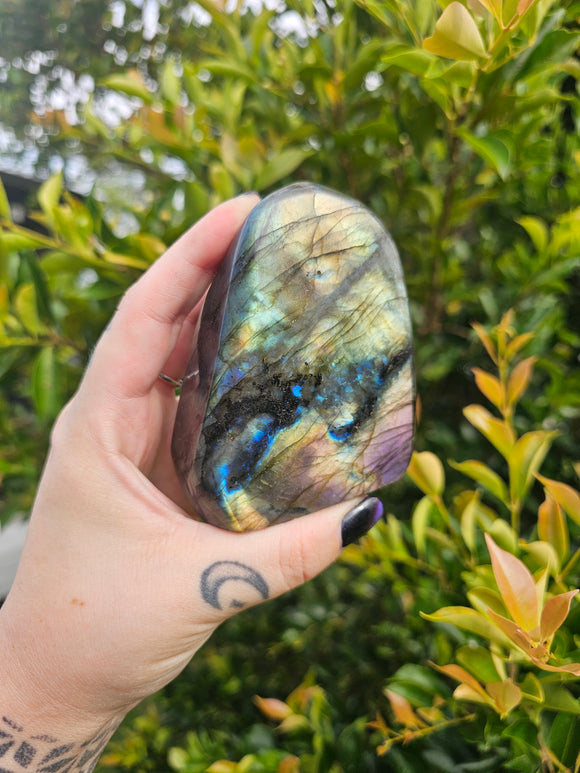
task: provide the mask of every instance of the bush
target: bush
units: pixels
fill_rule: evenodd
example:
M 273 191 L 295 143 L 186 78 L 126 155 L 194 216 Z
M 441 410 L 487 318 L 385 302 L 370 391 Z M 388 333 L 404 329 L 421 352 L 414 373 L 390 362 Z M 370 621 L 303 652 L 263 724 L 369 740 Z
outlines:
M 180 679 L 129 717 L 100 763 L 103 770 L 251 771 L 455 770 L 574 770 L 577 765 L 579 606 L 571 594 L 578 582 L 578 498 L 572 487 L 578 475 L 579 383 L 575 353 L 578 349 L 579 211 L 577 5 L 556 6 L 542 0 L 446 4 L 441 14 L 435 2 L 299 3 L 295 9 L 312 22 L 304 40 L 280 34 L 275 11 L 226 13 L 210 0 L 201 2 L 214 21 L 167 37 L 167 56 L 103 75 L 77 126 L 55 111 L 35 118 L 51 135 L 52 148 L 76 142 L 99 171 L 93 192 L 82 200 L 66 191 L 62 174 L 47 179 L 38 192 L 37 231 L 13 224 L 7 199 L 0 194 L 0 354 L 3 500 L 1 519 L 30 508 L 50 424 L 75 387 L 98 336 L 126 287 L 194 220 L 215 203 L 244 189 L 268 190 L 301 178 L 346 191 L 372 208 L 390 229 L 402 253 L 416 333 L 418 404 L 417 450 L 406 480 L 382 493 L 390 515 L 360 546 L 346 549 L 342 561 L 306 588 L 228 622 Z M 109 91 L 127 97 L 131 117 L 111 127 L 99 116 L 98 100 Z M 476 404 L 482 392 L 492 409 Z

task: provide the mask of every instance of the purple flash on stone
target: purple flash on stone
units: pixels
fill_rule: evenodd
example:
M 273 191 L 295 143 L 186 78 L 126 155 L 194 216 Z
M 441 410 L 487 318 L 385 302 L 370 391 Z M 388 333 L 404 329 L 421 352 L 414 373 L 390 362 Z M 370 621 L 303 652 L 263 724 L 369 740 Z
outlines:
M 396 247 L 379 219 L 361 204 L 341 194 L 313 184 L 299 182 L 268 196 L 251 212 L 217 274 L 204 304 L 197 347 L 188 365 L 178 407 L 172 449 L 178 475 L 199 517 L 219 527 L 240 531 L 262 528 L 375 490 L 399 478 L 407 468 L 412 449 L 414 416 L 414 385 L 411 326 L 404 278 Z

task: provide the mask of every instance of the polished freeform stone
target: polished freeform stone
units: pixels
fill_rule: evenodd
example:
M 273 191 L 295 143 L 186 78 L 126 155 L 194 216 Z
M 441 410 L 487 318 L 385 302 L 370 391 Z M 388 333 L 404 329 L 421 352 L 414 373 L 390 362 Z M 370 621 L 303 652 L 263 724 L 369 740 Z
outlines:
M 267 197 L 251 212 L 211 286 L 202 313 L 198 343 L 187 368 L 178 407 L 173 440 L 173 456 L 178 475 L 199 517 L 220 527 L 240 531 L 262 528 L 373 491 L 399 478 L 406 470 L 412 449 L 414 387 L 411 328 L 404 279 L 396 247 L 380 221 L 358 202 L 325 188 L 305 183 L 292 185 Z

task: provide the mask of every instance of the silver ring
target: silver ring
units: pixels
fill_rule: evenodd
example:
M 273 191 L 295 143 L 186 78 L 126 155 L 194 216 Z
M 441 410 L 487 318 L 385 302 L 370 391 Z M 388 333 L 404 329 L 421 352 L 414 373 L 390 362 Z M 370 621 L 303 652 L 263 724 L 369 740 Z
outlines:
M 182 387 L 183 379 L 176 380 L 167 375 L 161 372 L 158 377 L 176 389 Z

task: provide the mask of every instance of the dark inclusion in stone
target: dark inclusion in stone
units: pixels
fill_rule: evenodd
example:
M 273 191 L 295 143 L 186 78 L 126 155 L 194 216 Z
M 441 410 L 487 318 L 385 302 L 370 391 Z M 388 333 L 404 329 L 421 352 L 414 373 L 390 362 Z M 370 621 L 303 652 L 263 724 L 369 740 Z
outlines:
M 412 449 L 414 388 L 411 329 L 404 278 L 395 245 L 378 219 L 357 201 L 313 184 L 294 184 L 267 197 L 250 214 L 212 284 L 203 309 L 198 345 L 189 362 L 179 403 L 173 440 L 173 454 L 178 474 L 199 516 L 214 525 L 238 531 L 257 529 L 368 493 L 399 478 L 406 470 Z

